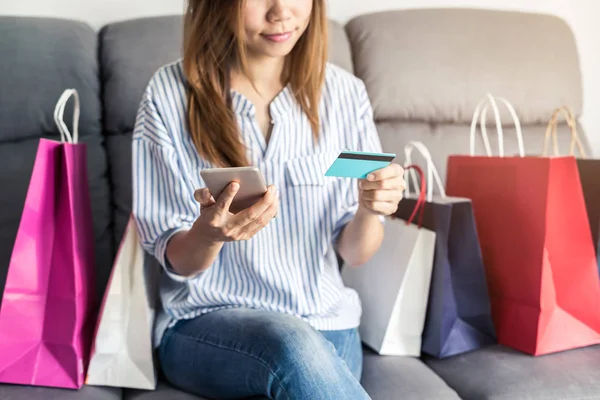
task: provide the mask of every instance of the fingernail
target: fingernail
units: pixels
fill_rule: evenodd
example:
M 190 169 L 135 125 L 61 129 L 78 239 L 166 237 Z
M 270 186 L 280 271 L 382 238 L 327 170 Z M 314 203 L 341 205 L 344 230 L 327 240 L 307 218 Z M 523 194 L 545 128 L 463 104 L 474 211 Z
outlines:
M 374 180 L 374 176 L 373 174 L 369 174 L 367 177 L 368 180 L 370 181 Z
M 231 185 L 232 190 L 237 191 L 239 188 L 239 183 L 235 182 L 234 181 Z

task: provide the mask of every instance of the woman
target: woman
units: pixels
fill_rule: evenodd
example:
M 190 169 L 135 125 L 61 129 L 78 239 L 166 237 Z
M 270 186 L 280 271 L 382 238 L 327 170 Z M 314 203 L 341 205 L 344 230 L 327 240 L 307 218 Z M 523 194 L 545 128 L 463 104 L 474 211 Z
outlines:
M 363 82 L 327 62 L 325 0 L 189 0 L 185 21 L 184 59 L 159 70 L 149 83 L 140 107 L 133 139 L 134 198 L 133 209 L 144 248 L 165 267 L 160 285 L 163 310 L 157 321 L 156 343 L 164 375 L 173 385 L 195 394 L 216 399 L 246 398 L 297 399 L 368 399 L 359 383 L 362 367 L 361 341 L 357 332 L 361 311 L 358 295 L 342 284 L 334 250 L 351 266 L 362 265 L 379 249 L 383 235 L 382 218 L 395 212 L 404 187 L 402 168 L 394 163 L 361 182 L 323 177 L 328 165 L 342 149 L 377 152 L 381 146 L 373 123 L 372 110 Z M 204 187 L 199 173 L 203 168 L 256 165 L 270 184 L 268 193 L 256 204 L 234 215 L 228 209 L 240 185 L 234 182 L 217 199 Z

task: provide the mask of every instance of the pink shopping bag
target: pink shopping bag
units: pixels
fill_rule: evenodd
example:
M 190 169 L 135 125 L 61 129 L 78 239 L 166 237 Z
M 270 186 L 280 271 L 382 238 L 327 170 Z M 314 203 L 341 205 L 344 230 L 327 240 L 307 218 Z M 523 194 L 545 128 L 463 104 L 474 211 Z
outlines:
M 56 106 L 55 119 L 61 133 L 62 142 L 41 139 L 39 145 L 18 231 L 11 258 L 0 313 L 0 382 L 15 384 L 69 388 L 80 388 L 84 381 L 95 317 L 94 260 L 92 217 L 87 178 L 86 147 L 78 142 L 79 99 L 76 90 L 69 89 L 63 93 Z M 75 99 L 73 137 L 62 120 L 65 106 L 71 96 Z

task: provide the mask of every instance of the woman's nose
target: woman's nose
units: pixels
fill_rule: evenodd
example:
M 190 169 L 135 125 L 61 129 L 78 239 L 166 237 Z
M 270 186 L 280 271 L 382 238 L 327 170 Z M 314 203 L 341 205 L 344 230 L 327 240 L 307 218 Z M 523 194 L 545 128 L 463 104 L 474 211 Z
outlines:
M 268 18 L 269 22 L 275 23 L 280 22 L 284 22 L 291 19 L 292 15 L 291 10 L 289 4 L 291 0 L 273 0 L 271 7 L 269 11 Z

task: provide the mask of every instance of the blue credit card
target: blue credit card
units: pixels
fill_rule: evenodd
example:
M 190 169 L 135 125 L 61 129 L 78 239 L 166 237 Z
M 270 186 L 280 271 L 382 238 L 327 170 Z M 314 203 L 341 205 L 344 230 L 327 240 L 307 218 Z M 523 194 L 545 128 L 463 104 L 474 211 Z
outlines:
M 326 172 L 324 176 L 362 179 L 366 179 L 367 175 L 375 171 L 387 166 L 395 159 L 396 155 L 391 153 L 374 153 L 350 151 L 343 151 L 336 159 Z

